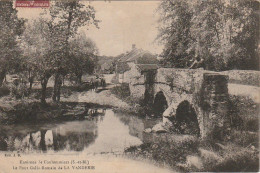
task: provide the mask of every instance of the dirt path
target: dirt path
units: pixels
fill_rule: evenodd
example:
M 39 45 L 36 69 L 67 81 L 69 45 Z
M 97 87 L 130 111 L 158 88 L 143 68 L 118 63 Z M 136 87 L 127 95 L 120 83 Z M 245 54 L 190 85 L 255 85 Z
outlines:
M 124 102 L 116 97 L 108 90 L 104 90 L 100 92 L 91 91 L 75 92 L 67 98 L 62 97 L 61 100 L 61 101 L 68 102 L 82 102 L 93 103 L 101 105 L 106 105 L 124 109 L 130 109 L 131 107 L 125 102 Z M 114 86 L 111 82 L 112 78 L 113 78 L 114 74 L 108 74 L 104 75 L 107 85 L 106 89 L 112 88 Z

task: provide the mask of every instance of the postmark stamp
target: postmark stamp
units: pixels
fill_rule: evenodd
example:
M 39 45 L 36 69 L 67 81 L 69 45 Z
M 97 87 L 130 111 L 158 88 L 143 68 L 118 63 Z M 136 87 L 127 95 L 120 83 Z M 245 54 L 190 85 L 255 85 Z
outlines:
M 35 8 L 48 8 L 50 5 L 50 1 L 48 0 L 16 0 L 15 3 L 15 7 L 20 7 Z

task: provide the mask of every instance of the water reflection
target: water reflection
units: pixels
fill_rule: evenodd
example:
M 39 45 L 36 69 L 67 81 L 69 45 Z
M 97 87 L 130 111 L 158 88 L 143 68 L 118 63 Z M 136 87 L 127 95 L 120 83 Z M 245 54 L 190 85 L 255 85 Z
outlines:
M 94 110 L 88 109 L 92 112 L 87 116 L 87 119 L 80 121 L 72 121 L 55 124 L 39 124 L 35 125 L 31 124 L 9 125 L 10 126 L 5 125 L 0 127 L 0 150 L 5 151 L 38 152 L 57 151 L 67 150 L 65 151 L 82 151 L 86 147 L 93 143 L 97 136 L 97 123 L 102 121 L 105 114 L 105 110 L 93 109 Z
M 152 142 L 157 140 L 160 136 L 160 134 L 150 133 L 145 133 L 144 130 L 148 128 L 151 128 L 162 120 L 161 118 L 146 118 L 142 117 L 134 116 L 128 114 L 122 113 L 115 113 L 116 117 L 120 119 L 121 122 L 128 126 L 129 130 L 129 134 L 133 136 L 137 137 L 143 142 Z
M 48 152 L 71 151 L 79 151 L 89 153 L 123 152 L 128 147 L 142 144 L 143 141 L 152 140 L 151 134 L 145 134 L 143 130 L 156 124 L 158 120 L 149 120 L 126 114 L 115 113 L 111 110 L 97 109 L 88 109 L 88 114 L 84 115 L 84 119 L 59 123 L 33 124 L 7 125 L 0 127 L 0 150 L 5 151 L 37 152 Z
M 86 148 L 86 152 L 91 153 L 98 153 L 105 152 L 103 153 L 110 152 L 123 152 L 125 148 L 136 145 L 138 145 L 142 144 L 142 141 L 138 138 L 134 136 L 131 135 L 129 129 L 128 125 L 123 124 L 119 119 L 119 118 L 115 116 L 114 112 L 111 110 L 107 110 L 103 121 L 98 123 L 98 136 L 94 143 L 90 146 L 91 147 Z

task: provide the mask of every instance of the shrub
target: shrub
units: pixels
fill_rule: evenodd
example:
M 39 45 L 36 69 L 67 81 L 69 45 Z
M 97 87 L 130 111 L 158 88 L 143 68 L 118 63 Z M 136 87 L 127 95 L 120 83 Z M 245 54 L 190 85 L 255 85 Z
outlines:
M 259 127 L 258 121 L 259 105 L 259 104 L 254 103 L 252 100 L 244 98 L 245 97 L 235 96 L 230 96 L 230 100 L 231 100 L 229 107 L 230 109 L 229 114 L 231 125 L 231 127 L 241 130 L 258 131 Z
M 179 136 L 175 138 L 171 139 L 167 137 L 166 138 L 166 139 L 161 136 L 154 142 L 149 143 L 145 143 L 141 145 L 138 147 L 131 147 L 125 150 L 125 152 L 132 153 L 143 156 L 144 157 L 152 159 L 159 163 L 165 163 L 172 166 L 172 167 L 176 166 L 180 162 L 184 163 L 186 159 L 187 156 L 196 153 L 198 153 L 198 143 L 199 145 L 197 138 L 191 137 L 181 137 Z
M 66 86 L 62 86 L 61 93 L 65 98 L 69 97 L 72 93 L 72 91 L 78 91 L 78 88 L 73 86 L 68 86 L 70 87 Z
M 257 132 L 253 132 L 243 131 L 232 130 L 230 135 L 230 139 L 232 142 L 237 144 L 243 147 L 246 147 L 252 145 L 256 146 L 258 149 L 258 143 L 259 139 L 258 134 Z
M 17 98 L 17 99 L 22 98 L 29 95 L 29 91 L 26 85 L 27 84 L 21 83 L 17 84 L 19 85 L 12 85 L 11 90 L 11 94 Z
M 2 97 L 10 94 L 10 92 L 9 88 L 5 85 L 4 84 L 1 88 L 0 86 L 0 97 Z
M 124 83 L 119 86 L 116 86 L 111 89 L 111 93 L 115 95 L 119 98 L 123 100 L 126 100 L 130 95 L 130 91 L 129 84 Z
M 111 80 L 112 83 L 117 84 L 119 83 L 117 78 L 116 75 L 114 76 L 113 77 Z
M 228 172 L 257 172 L 259 169 L 259 161 L 258 152 L 252 151 L 246 148 L 244 149 L 241 148 L 239 151 L 233 151 L 227 152 L 223 160 L 215 165 L 212 165 L 212 166 L 211 170 L 207 170 L 207 171 Z

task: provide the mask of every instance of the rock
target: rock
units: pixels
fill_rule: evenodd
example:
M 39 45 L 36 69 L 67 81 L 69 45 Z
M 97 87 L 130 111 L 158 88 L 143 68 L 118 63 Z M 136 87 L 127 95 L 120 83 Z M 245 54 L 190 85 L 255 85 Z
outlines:
M 172 126 L 173 124 L 169 119 L 168 117 L 163 117 L 163 122 L 164 126 Z
M 194 167 L 198 169 L 202 169 L 203 165 L 200 157 L 196 156 L 192 156 L 190 155 L 186 157 L 186 164 L 190 167 Z
M 171 117 L 174 113 L 174 107 L 173 109 L 170 105 L 163 113 L 163 117 Z
M 150 128 L 148 128 L 143 131 L 146 133 L 151 133 L 152 131 L 152 129 Z
M 253 150 L 257 149 L 254 147 L 256 146 L 254 146 L 249 147 Z
M 166 130 L 163 125 L 163 123 L 159 123 L 155 125 L 152 129 L 153 132 L 160 133 L 165 133 L 166 131 Z

